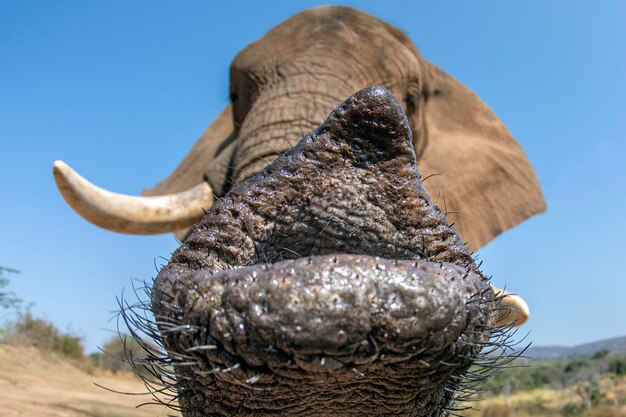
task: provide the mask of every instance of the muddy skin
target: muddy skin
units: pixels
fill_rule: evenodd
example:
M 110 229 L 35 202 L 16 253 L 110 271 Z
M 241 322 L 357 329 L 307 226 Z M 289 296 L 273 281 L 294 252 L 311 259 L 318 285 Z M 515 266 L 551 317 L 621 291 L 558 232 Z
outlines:
M 233 188 L 225 197 L 217 201 L 159 274 L 152 289 L 152 306 L 164 345 L 174 362 L 179 400 L 185 416 L 242 416 L 263 415 L 286 416 L 446 416 L 462 376 L 489 340 L 495 319 L 494 295 L 463 242 L 430 199 L 420 179 L 409 124 L 400 104 L 389 91 L 379 86 L 363 89 L 336 108 L 322 125 L 256 175 Z

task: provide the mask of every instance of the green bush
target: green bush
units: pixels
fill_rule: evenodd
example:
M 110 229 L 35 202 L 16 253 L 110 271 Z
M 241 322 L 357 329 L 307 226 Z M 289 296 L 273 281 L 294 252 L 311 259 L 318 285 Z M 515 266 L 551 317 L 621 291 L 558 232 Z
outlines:
M 607 349 L 603 349 L 595 353 L 591 356 L 591 359 L 595 360 L 600 359 L 602 359 L 609 355 L 610 351 Z
M 19 313 L 18 318 L 15 322 L 9 323 L 4 332 L 3 337 L 3 341 L 11 343 L 33 346 L 41 350 L 55 352 L 72 359 L 79 360 L 84 360 L 84 348 L 81 338 L 58 330 L 52 323 L 40 318 L 35 318 L 29 310 Z
M 575 417 L 582 416 L 586 409 L 586 406 L 582 404 L 570 403 L 571 404 L 566 404 L 561 410 L 561 415 L 564 417 Z
M 92 358 L 97 361 L 96 365 L 101 368 L 109 370 L 115 373 L 122 371 L 143 374 L 148 372 L 142 365 L 147 354 L 139 342 L 133 338 L 125 335 L 119 335 L 112 338 L 103 345 L 103 353 Z
M 626 355 L 614 352 L 600 351 L 592 356 L 555 360 L 525 361 L 518 360 L 510 364 L 513 368 L 488 380 L 482 388 L 491 390 L 495 394 L 504 393 L 506 387 L 508 394 L 520 391 L 546 387 L 557 389 L 567 388 L 592 379 L 597 375 L 612 374 L 619 376 L 626 376 Z M 591 400 L 598 400 L 594 396 Z
M 614 373 L 619 376 L 623 376 L 626 375 L 626 361 L 624 358 L 620 358 L 613 361 L 610 366 L 610 371 Z
M 5 276 L 5 274 L 10 273 L 19 273 L 19 271 L 13 269 L 0 266 L 0 307 L 7 308 L 16 308 L 20 306 L 21 300 L 16 297 L 14 293 L 2 291 L 2 287 L 3 288 L 9 285 L 9 280 Z
M 567 362 L 566 363 L 563 370 L 567 374 L 571 374 L 579 371 L 584 368 L 589 366 L 589 362 L 587 360 L 583 359 L 575 359 Z M 596 358 L 594 359 L 599 359 L 603 358 L 607 355 L 605 354 Z

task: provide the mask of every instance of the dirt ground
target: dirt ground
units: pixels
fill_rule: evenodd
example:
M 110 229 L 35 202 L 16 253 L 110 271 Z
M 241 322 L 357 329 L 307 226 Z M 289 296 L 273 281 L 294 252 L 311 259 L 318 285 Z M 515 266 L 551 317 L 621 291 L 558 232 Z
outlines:
M 149 405 L 136 408 L 139 404 L 151 401 L 151 397 L 146 395 L 126 395 L 111 392 L 95 385 L 96 384 L 121 392 L 143 393 L 147 392 L 141 381 L 131 375 L 116 375 L 100 373 L 89 374 L 70 363 L 54 355 L 42 353 L 33 348 L 20 346 L 0 345 L 0 417 L 25 416 L 30 417 L 137 417 L 179 415 L 170 410 L 158 405 Z

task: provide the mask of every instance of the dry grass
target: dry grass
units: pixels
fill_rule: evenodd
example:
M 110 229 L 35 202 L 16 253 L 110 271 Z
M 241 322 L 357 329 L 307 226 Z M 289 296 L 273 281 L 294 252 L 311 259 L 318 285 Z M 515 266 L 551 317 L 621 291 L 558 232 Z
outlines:
M 29 347 L 0 344 L 0 392 L 1 416 L 6 417 L 18 416 L 59 417 L 129 417 L 166 416 L 174 414 L 171 410 L 167 410 L 163 407 L 150 405 L 136 409 L 137 405 L 151 401 L 150 396 L 135 396 L 113 393 L 94 385 L 98 384 L 118 391 L 138 393 L 147 391 L 141 381 L 130 374 L 114 374 L 96 371 L 90 374 L 55 354 L 40 351 L 33 347 Z
M 508 396 L 500 395 L 488 397 L 482 401 L 470 404 L 474 409 L 462 412 L 463 417 L 561 417 L 626 417 L 626 376 L 605 375 L 598 380 L 601 397 L 597 404 L 590 405 L 581 393 L 584 392 L 584 383 L 579 383 L 571 387 L 559 390 L 546 388 L 517 392 Z
M 97 369 L 90 374 L 71 361 L 56 354 L 42 352 L 33 347 L 0 344 L 0 414 L 4 417 L 22 416 L 55 417 L 127 417 L 168 416 L 175 413 L 160 406 L 147 406 L 136 409 L 137 405 L 151 401 L 150 396 L 134 396 L 112 393 L 93 384 L 99 384 L 118 391 L 138 393 L 146 391 L 142 382 L 130 374 L 105 372 Z M 504 395 L 493 396 L 473 404 L 474 410 L 464 411 L 463 416 L 470 417 L 626 417 L 626 376 L 606 375 L 598 379 L 600 398 L 599 403 L 590 407 L 584 407 L 584 397 L 580 393 L 580 384 L 560 390 L 546 388 L 517 392 L 505 399 Z

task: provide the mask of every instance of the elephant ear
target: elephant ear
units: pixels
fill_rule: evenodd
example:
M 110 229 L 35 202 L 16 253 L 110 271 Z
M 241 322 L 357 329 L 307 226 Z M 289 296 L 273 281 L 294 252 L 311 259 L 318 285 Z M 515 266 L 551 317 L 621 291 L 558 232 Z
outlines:
M 449 221 L 454 224 L 460 235 L 472 250 L 479 249 L 498 235 L 535 214 L 545 211 L 546 205 L 535 172 L 523 150 L 497 116 L 470 90 L 454 78 L 431 63 L 422 59 L 421 63 L 424 70 L 424 110 L 415 122 L 425 127 L 427 141 L 419 163 L 420 171 L 430 194 L 442 211 L 446 212 Z
M 234 137 L 234 128 L 232 118 L 232 109 L 229 103 L 206 129 L 176 169 L 166 178 L 153 188 L 142 190 L 142 196 L 156 196 L 174 193 L 188 189 L 204 181 L 210 180 L 210 184 L 215 192 L 219 193 L 220 187 L 216 187 L 215 184 L 223 184 L 227 174 L 228 165 L 225 161 L 229 161 Z M 180 240 L 188 233 L 187 229 L 174 232 Z M 210 176 L 206 173 L 210 171 Z

